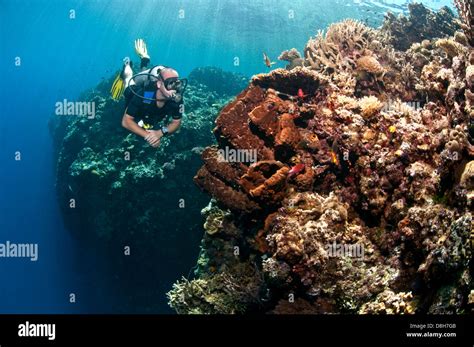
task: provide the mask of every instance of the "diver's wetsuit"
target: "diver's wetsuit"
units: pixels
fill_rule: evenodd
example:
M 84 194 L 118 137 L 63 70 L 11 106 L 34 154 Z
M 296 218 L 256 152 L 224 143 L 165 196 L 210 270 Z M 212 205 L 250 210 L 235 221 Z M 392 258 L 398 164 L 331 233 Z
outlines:
M 182 101 L 178 103 L 171 99 L 166 101 L 164 106 L 161 108 L 156 107 L 156 101 L 152 100 L 143 99 L 135 95 L 129 88 L 134 88 L 135 93 L 144 97 L 150 97 L 144 89 L 136 85 L 134 85 L 126 88 L 124 93 L 126 113 L 134 118 L 134 120 L 138 123 L 141 119 L 144 123 L 152 125 L 163 120 L 168 117 L 172 117 L 173 119 L 177 120 L 182 118 Z
M 124 90 L 125 106 L 126 113 L 134 118 L 137 123 L 141 121 L 146 124 L 151 126 L 171 116 L 174 120 L 182 119 L 183 101 L 177 102 L 172 99 L 165 101 L 163 108 L 157 108 L 155 100 L 149 100 L 155 98 L 156 89 L 148 92 L 146 85 L 148 85 L 149 79 L 148 73 L 149 74 L 154 72 L 156 76 L 161 66 L 156 66 L 148 70 L 146 70 L 151 60 L 147 58 L 142 58 L 140 66 L 141 72 L 136 75 L 135 82 L 137 84 L 130 85 Z M 145 73 L 141 77 L 141 73 Z

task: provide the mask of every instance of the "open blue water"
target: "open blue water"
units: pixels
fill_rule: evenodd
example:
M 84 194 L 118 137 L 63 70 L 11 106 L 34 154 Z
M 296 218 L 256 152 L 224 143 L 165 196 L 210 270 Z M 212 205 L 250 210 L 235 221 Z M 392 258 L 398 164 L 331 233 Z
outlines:
M 133 54 L 133 39 L 144 38 L 148 44 L 153 62 L 173 66 L 184 76 L 195 67 L 211 65 L 248 75 L 264 71 L 262 51 L 275 59 L 283 50 L 295 47 L 301 51 L 308 38 L 331 23 L 350 17 L 366 21 L 369 25 L 378 26 L 387 8 L 397 12 L 406 7 L 406 1 L 318 0 L 186 0 L 110 1 L 98 0 L 78 1 L 0 0 L 0 69 L 2 77 L 0 119 L 0 242 L 39 243 L 39 259 L 35 263 L 27 259 L 0 258 L 0 313 L 36 313 L 111 312 L 114 302 L 124 299 L 110 297 L 109 283 L 103 279 L 108 267 L 96 259 L 92 250 L 77 244 L 63 227 L 54 191 L 55 174 L 51 140 L 47 124 L 56 102 L 64 99 L 75 100 L 83 90 L 94 86 L 104 78 L 109 78 L 119 67 L 124 56 Z M 434 9 L 452 3 L 447 0 L 422 2 Z M 69 303 L 69 293 L 76 293 L 76 303 Z M 15 160 L 15 152 L 20 152 L 21 160 Z M 18 56 L 22 65 L 14 65 Z M 234 65 L 237 57 L 240 65 Z

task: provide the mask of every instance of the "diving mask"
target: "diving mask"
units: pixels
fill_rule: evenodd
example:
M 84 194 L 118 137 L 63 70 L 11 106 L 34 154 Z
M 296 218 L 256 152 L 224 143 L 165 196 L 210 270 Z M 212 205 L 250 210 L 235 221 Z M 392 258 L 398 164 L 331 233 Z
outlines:
M 163 79 L 164 86 L 168 91 L 173 90 L 174 90 L 178 93 L 182 94 L 184 91 L 187 85 L 187 79 L 180 79 L 177 77 L 171 77 L 164 80 Z

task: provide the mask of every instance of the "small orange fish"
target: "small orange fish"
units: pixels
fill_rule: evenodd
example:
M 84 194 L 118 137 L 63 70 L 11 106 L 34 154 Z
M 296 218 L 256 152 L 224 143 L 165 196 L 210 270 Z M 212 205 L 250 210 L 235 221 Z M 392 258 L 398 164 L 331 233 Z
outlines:
M 332 150 L 330 152 L 332 162 L 337 166 L 339 166 L 340 162 L 339 163 L 339 159 L 336 153 Z
M 267 53 L 263 53 L 264 64 L 269 68 L 271 68 L 272 64 L 273 65 L 277 63 L 271 61 L 270 58 L 265 54 Z
M 288 177 L 292 177 L 297 175 L 302 172 L 305 168 L 305 164 L 301 163 L 299 163 L 291 168 L 288 174 Z
M 339 152 L 338 139 L 336 138 L 333 143 L 330 150 L 330 154 L 332 163 L 339 167 L 340 167 L 340 163 L 338 154 Z

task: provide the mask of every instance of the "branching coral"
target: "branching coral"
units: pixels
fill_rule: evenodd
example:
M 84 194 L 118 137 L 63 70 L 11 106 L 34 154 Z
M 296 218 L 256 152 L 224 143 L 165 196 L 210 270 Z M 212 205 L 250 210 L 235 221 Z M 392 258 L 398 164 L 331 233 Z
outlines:
M 461 26 L 464 31 L 467 38 L 468 38 L 470 46 L 474 48 L 474 34 L 473 30 L 474 24 L 474 3 L 469 0 L 454 0 L 454 3 L 458 11 L 461 21 Z
M 312 69 L 322 72 L 326 71 L 343 70 L 352 68 L 355 63 L 354 61 L 361 52 L 369 47 L 369 43 L 374 36 L 374 32 L 362 23 L 354 20 L 349 19 L 340 23 L 332 24 L 328 29 L 326 33 L 319 31 L 316 37 L 309 40 L 305 48 L 304 53 L 307 65 Z
M 396 51 L 390 43 L 390 36 L 385 32 L 372 29 L 359 22 L 351 20 L 348 20 L 331 25 L 325 35 L 320 31 L 316 37 L 309 40 L 305 49 L 305 55 L 306 65 L 311 69 L 330 76 L 331 80 L 340 88 L 342 93 L 349 94 L 355 91 L 358 96 L 364 96 L 376 95 L 384 97 L 385 92 L 389 91 L 405 100 L 413 99 L 415 96 L 412 87 L 417 81 L 408 57 L 404 52 Z

